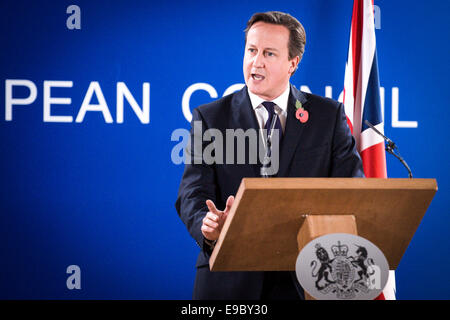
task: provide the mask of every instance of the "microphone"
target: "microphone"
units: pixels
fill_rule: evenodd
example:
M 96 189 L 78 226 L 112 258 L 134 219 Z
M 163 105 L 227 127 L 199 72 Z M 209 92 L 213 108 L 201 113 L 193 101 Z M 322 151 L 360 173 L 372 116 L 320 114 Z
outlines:
M 385 150 L 389 153 L 393 155 L 404 165 L 408 172 L 409 178 L 413 178 L 412 173 L 408 165 L 404 159 L 401 156 L 399 152 L 398 148 L 394 142 L 388 138 L 378 130 L 367 120 L 363 122 L 370 127 L 372 129 L 386 141 L 387 143 Z

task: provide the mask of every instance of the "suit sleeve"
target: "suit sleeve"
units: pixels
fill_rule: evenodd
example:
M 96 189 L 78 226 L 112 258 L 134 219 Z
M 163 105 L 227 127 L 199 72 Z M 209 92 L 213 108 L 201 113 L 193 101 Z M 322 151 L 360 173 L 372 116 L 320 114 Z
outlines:
M 175 204 L 178 214 L 186 226 L 190 234 L 195 240 L 201 249 L 210 254 L 210 249 L 204 242 L 204 238 L 201 229 L 202 221 L 208 210 L 205 201 L 209 199 L 216 203 L 216 180 L 213 166 L 205 164 L 202 160 L 202 153 L 205 146 L 202 140 L 203 133 L 206 128 L 200 113 L 197 109 L 194 109 L 192 123 L 191 121 L 190 141 L 187 146 L 186 151 L 186 159 L 189 158 L 185 165 L 185 169 L 183 175 L 180 185 L 177 199 Z M 194 130 L 195 125 L 199 126 L 201 124 L 202 131 Z
M 330 177 L 364 177 L 364 175 L 361 158 L 356 148 L 356 142 L 348 126 L 344 109 L 344 105 L 340 102 L 337 114 L 335 129 L 333 137 L 332 158 L 332 163 Z

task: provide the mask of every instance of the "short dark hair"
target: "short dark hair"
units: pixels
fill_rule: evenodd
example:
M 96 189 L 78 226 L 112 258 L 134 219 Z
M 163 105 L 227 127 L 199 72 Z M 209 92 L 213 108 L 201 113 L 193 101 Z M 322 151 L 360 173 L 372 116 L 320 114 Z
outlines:
M 301 61 L 305 48 L 306 40 L 306 34 L 304 29 L 301 23 L 295 18 L 289 14 L 277 11 L 269 11 L 271 12 L 259 13 L 255 13 L 250 19 L 247 23 L 247 26 L 245 30 L 245 44 L 247 41 L 247 36 L 248 32 L 254 23 L 258 22 L 262 22 L 279 25 L 285 26 L 289 31 L 290 36 L 289 37 L 288 49 L 289 55 L 290 60 L 299 55 Z

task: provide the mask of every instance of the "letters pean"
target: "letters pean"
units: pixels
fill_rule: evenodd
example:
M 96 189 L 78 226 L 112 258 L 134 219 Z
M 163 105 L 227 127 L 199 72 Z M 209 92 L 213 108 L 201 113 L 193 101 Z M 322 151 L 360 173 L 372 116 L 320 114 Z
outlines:
M 13 121 L 13 110 L 19 106 L 32 105 L 38 97 L 38 89 L 36 85 L 33 81 L 21 79 L 7 79 L 5 82 L 5 121 Z M 124 82 L 116 82 L 116 123 L 124 123 L 124 100 L 126 100 L 137 117 L 142 124 L 148 124 L 150 120 L 150 85 L 147 81 L 142 84 L 142 107 L 138 104 L 133 96 Z M 56 111 L 52 110 L 52 105 L 57 105 L 60 107 L 64 105 L 72 106 L 72 99 L 69 97 L 54 97 L 51 92 L 52 88 L 73 88 L 73 81 L 53 81 L 45 80 L 43 83 L 43 122 L 70 123 L 74 121 L 73 116 L 67 115 L 55 115 Z M 83 123 L 87 112 L 93 112 L 100 113 L 106 123 L 113 123 L 114 121 L 106 100 L 104 96 L 99 82 L 95 81 L 91 81 L 87 89 L 79 110 L 75 118 L 75 123 Z M 25 87 L 28 91 L 27 97 L 14 97 L 14 88 Z M 99 103 L 93 103 L 94 97 Z

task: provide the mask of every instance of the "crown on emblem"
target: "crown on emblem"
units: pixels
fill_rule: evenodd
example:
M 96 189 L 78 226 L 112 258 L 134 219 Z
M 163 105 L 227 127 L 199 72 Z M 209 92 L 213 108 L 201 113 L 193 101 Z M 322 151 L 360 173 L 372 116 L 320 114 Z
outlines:
M 343 256 L 343 257 L 347 256 L 348 250 L 349 250 L 347 245 L 341 245 L 341 243 L 342 242 L 338 241 L 338 244 L 331 247 L 331 250 L 333 254 L 335 257 L 339 256 Z

